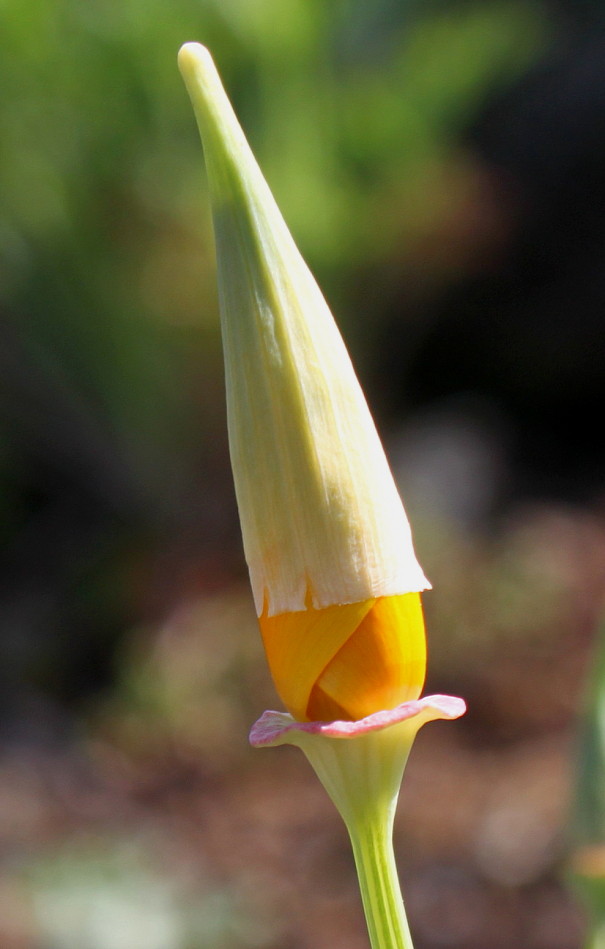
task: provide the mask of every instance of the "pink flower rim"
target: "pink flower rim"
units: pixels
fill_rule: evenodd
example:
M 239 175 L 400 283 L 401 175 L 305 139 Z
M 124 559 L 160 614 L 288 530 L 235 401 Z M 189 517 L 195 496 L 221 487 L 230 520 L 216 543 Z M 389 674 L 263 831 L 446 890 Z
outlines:
M 331 738 L 352 738 L 389 727 L 420 715 L 426 716 L 426 720 L 447 719 L 455 719 L 463 715 L 466 710 L 466 704 L 462 698 L 444 695 L 433 695 L 417 700 L 405 702 L 393 709 L 378 711 L 358 721 L 308 722 L 297 722 L 289 713 L 267 710 L 252 727 L 250 734 L 250 742 L 255 748 L 282 742 L 288 733 L 299 732 Z

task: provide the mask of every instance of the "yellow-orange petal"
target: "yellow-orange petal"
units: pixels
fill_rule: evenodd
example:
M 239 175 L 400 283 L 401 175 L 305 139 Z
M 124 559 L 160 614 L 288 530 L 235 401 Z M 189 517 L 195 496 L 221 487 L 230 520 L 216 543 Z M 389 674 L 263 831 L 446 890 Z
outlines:
M 278 694 L 292 715 L 301 722 L 308 719 L 307 708 L 312 690 L 323 671 L 354 633 L 376 601 L 370 599 L 361 602 L 316 609 L 310 606 L 305 610 L 268 616 L 266 608 L 259 618 L 259 622 L 270 671 Z
M 377 599 L 358 627 L 327 665 L 315 684 L 306 710 L 307 718 L 312 721 L 331 720 L 338 718 L 357 720 L 383 709 L 390 709 L 404 702 L 417 699 L 423 687 L 426 667 L 426 647 L 423 616 L 419 593 L 411 593 L 403 595 Z

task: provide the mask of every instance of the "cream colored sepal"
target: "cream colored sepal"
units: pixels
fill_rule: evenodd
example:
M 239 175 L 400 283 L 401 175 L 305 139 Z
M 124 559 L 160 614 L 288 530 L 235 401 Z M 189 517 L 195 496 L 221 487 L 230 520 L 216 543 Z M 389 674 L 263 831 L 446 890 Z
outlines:
M 187 43 L 179 52 L 179 64 L 193 103 L 204 146 L 210 188 L 217 252 L 220 306 L 225 359 L 230 446 L 244 545 L 257 612 L 267 609 L 267 616 L 303 610 L 310 601 L 315 608 L 419 591 L 430 587 L 415 557 L 409 525 L 370 413 L 341 337 L 323 297 L 297 249 L 240 128 L 208 51 L 197 43 Z

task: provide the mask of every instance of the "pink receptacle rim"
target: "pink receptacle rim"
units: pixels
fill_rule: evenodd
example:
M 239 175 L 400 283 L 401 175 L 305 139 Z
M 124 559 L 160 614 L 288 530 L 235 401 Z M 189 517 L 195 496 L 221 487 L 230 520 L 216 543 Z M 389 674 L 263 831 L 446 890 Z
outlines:
M 270 745 L 283 738 L 289 732 L 300 732 L 332 738 L 351 738 L 389 727 L 428 712 L 432 713 L 429 719 L 455 719 L 463 715 L 466 710 L 466 704 L 462 698 L 444 695 L 433 695 L 417 700 L 405 702 L 393 709 L 379 711 L 357 721 L 309 722 L 297 722 L 288 713 L 266 710 L 252 727 L 250 734 L 250 743 L 255 747 Z

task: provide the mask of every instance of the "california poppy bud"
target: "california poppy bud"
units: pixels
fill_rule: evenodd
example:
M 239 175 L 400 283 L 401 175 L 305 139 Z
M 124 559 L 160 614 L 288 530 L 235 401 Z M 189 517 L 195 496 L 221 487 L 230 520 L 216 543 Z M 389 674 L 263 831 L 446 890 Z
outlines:
M 207 49 L 190 42 L 181 49 L 178 60 L 195 110 L 204 146 L 216 239 L 220 308 L 225 360 L 230 450 L 247 564 L 268 662 L 279 695 L 298 720 L 355 719 L 419 696 L 425 675 L 425 639 L 419 592 L 430 587 L 414 555 L 409 524 L 372 419 L 343 342 L 325 300 L 296 247 L 239 126 Z

